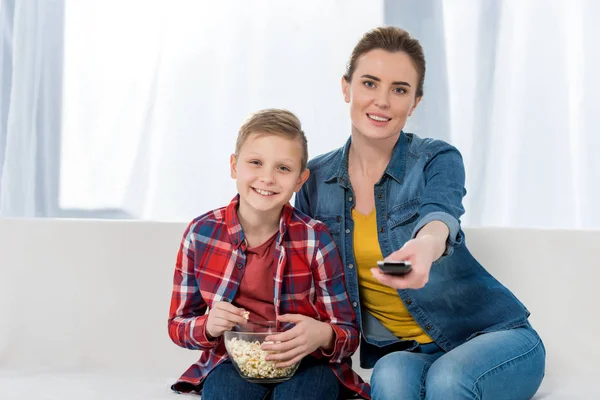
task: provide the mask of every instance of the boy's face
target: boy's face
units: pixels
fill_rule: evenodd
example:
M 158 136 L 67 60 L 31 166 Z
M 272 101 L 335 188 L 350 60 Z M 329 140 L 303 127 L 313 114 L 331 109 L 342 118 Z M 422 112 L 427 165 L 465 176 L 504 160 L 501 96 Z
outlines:
M 239 151 L 238 156 L 232 155 L 230 159 L 231 171 L 231 177 L 236 180 L 237 189 L 240 195 L 240 205 L 244 210 L 262 213 L 267 212 L 279 213 L 285 204 L 289 202 L 294 192 L 298 192 L 310 174 L 308 170 L 301 171 L 302 146 L 298 140 L 285 138 L 277 135 L 261 133 L 254 133 L 249 135 Z

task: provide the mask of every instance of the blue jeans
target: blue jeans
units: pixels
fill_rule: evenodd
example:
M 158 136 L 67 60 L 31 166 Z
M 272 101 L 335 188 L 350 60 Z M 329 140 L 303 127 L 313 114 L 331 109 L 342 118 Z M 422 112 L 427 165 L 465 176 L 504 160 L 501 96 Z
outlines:
M 434 343 L 419 346 L 413 352 L 401 351 L 390 353 L 381 358 L 375 365 L 371 379 L 372 394 L 373 400 L 394 399 L 476 399 L 511 400 L 530 399 L 536 393 L 544 377 L 546 351 L 536 332 L 529 326 L 519 328 L 483 334 L 446 353 Z
M 326 362 L 316 360 L 311 357 L 305 357 L 295 374 L 287 381 L 281 383 L 264 385 L 246 381 L 236 371 L 230 361 L 222 363 L 209 373 L 204 383 L 202 391 L 202 400 L 264 400 L 268 399 L 275 400 L 281 400 L 285 399 L 292 400 L 312 400 L 316 399 L 331 400 L 337 400 L 344 388 Z

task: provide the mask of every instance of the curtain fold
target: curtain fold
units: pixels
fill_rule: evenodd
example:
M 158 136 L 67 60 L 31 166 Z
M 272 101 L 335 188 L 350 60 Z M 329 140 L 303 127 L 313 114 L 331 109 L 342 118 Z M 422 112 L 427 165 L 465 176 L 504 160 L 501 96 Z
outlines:
M 3 165 L 0 177 L 0 216 L 34 217 L 47 215 L 56 211 L 56 197 L 58 182 L 59 156 L 56 151 L 60 138 L 63 12 L 64 5 L 62 0 L 33 0 L 14 2 L 14 9 L 12 39 L 12 72 L 9 91 L 5 85 L 9 83 L 3 81 L 2 93 L 10 93 L 6 125 L 5 141 L 0 150 L 3 154 Z

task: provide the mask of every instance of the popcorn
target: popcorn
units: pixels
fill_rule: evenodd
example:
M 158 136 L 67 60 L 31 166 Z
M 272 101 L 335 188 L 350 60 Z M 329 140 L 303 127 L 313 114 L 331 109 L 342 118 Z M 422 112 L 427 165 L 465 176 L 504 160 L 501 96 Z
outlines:
M 227 343 L 227 347 L 230 349 L 229 353 L 243 375 L 248 378 L 268 379 L 288 377 L 292 375 L 297 365 L 281 368 L 275 366 L 276 361 L 268 361 L 264 359 L 270 352 L 262 350 L 260 341 L 250 342 L 234 337 Z M 266 343 L 273 343 L 271 342 L 263 342 Z
M 249 319 L 250 312 L 248 311 L 244 311 L 243 316 L 246 320 L 247 322 Z

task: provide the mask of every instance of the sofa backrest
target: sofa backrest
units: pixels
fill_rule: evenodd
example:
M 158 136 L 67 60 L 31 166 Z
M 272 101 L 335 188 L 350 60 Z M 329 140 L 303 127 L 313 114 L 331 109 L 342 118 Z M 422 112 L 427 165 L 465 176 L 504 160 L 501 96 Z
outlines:
M 197 359 L 199 353 L 176 347 L 167 335 L 167 319 L 175 257 L 186 224 L 157 222 L 35 219 L 13 220 L 0 220 L 0 369 L 31 370 L 150 369 L 154 372 L 181 372 Z M 599 293 L 600 263 L 597 253 L 600 243 L 600 231 L 477 228 L 465 230 L 467 245 L 485 268 L 511 289 L 532 312 L 531 320 L 545 342 L 548 353 L 548 371 L 575 373 L 598 368 L 595 361 L 600 355 L 600 350 L 594 343 L 600 335 L 600 322 L 596 316 Z

